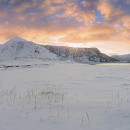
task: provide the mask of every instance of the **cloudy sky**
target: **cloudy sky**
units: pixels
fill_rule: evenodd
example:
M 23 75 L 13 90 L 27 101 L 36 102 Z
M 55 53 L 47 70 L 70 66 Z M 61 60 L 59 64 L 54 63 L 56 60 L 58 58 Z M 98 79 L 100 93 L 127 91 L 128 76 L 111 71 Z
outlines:
M 130 0 L 0 0 L 0 42 L 1 44 L 7 41 L 11 38 L 16 36 L 38 43 L 43 44 L 64 45 L 76 47 L 97 47 L 103 52 L 107 54 L 125 54 L 130 53 Z

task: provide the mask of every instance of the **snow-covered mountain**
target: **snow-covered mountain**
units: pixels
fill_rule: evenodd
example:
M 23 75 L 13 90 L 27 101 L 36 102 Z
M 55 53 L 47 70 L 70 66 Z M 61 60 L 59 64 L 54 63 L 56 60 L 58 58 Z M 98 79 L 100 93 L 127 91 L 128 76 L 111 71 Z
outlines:
M 58 60 L 60 59 L 61 61 L 68 60 L 77 62 L 81 63 L 98 62 L 115 62 L 119 61 L 102 53 L 96 48 L 76 48 L 59 46 L 41 45 L 39 45 L 29 41 L 27 41 L 21 38 L 16 37 L 14 38 L 13 38 L 4 44 L 0 45 L 0 61 L 10 60 L 33 59 L 51 60 Z
M 70 47 L 56 46 L 44 45 L 43 47 L 47 48 L 49 50 L 55 54 L 62 60 L 69 60 L 78 62 L 82 63 L 93 62 L 117 62 L 118 60 L 114 58 L 112 58 L 102 53 L 96 48 L 76 48 Z
M 54 54 L 47 50 L 46 48 L 42 47 L 39 45 L 29 41 L 27 41 L 21 38 L 16 37 L 14 38 L 13 38 L 4 44 L 3 43 L 0 47 L 0 60 L 9 60 L 26 59 L 36 59 L 34 58 L 45 60 L 55 60 L 59 58 Z
M 122 62 L 129 62 L 130 64 L 130 54 L 125 54 L 127 55 L 113 55 L 112 57 L 117 59 Z

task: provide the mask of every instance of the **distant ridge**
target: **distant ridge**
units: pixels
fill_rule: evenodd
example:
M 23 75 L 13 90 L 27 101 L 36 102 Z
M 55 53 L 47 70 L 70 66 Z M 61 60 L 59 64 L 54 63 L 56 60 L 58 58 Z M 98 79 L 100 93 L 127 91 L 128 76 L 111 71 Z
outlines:
M 125 54 L 127 55 L 113 55 L 112 57 L 117 59 L 122 62 L 126 62 L 130 63 L 130 54 Z

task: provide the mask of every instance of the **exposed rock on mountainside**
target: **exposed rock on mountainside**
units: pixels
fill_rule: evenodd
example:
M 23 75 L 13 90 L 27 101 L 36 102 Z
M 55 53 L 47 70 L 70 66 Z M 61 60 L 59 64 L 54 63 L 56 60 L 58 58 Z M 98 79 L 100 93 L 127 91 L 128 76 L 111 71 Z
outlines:
M 55 54 L 62 60 L 70 60 L 82 63 L 91 62 L 116 62 L 119 61 L 114 58 L 112 58 L 102 53 L 96 48 L 76 48 L 70 47 L 56 46 L 44 45 L 45 49 L 46 48 Z

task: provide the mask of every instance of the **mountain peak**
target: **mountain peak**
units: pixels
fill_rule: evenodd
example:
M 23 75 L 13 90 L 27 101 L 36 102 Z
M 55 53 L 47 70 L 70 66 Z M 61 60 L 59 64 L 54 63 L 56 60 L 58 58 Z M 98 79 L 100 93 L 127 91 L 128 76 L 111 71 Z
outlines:
M 9 40 L 10 41 L 15 41 L 13 42 L 23 41 L 27 41 L 25 39 L 18 37 L 14 37 Z
M 12 44 L 22 42 L 26 42 L 26 40 L 22 38 L 18 37 L 14 37 L 12 38 L 4 44 L 8 45 L 6 44 Z
M 18 37 L 14 37 L 4 44 L 2 46 L 0 49 L 0 60 L 8 60 L 12 59 L 10 60 L 23 59 L 35 59 L 50 60 L 54 60 L 58 59 L 56 55 L 52 53 L 48 52 L 50 51 L 48 50 L 40 45 L 38 45 L 32 42 L 24 40 L 24 39 Z

